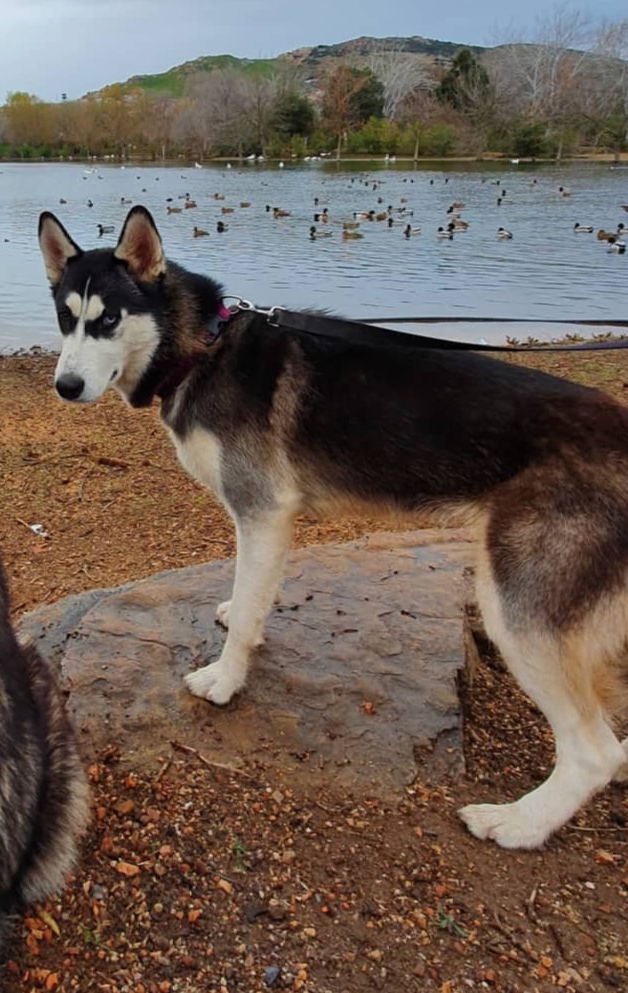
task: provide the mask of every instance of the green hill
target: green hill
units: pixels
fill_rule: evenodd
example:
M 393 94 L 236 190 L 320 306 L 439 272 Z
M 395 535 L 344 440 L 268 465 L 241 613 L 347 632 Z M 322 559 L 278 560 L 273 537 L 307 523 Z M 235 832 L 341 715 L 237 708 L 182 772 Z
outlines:
M 134 76 L 125 81 L 124 85 L 137 87 L 156 92 L 162 92 L 177 97 L 183 94 L 187 79 L 200 73 L 231 67 L 236 67 L 252 73 L 269 74 L 277 67 L 278 60 L 274 59 L 240 59 L 230 55 L 218 55 L 216 56 L 203 56 L 172 68 L 162 73 Z
M 177 97 L 183 94 L 186 82 L 191 76 L 221 68 L 235 67 L 251 73 L 268 74 L 277 69 L 288 65 L 300 67 L 308 74 L 317 78 L 339 61 L 363 62 L 373 52 L 392 51 L 408 53 L 447 67 L 460 47 L 469 47 L 477 54 L 483 52 L 484 48 L 413 36 L 405 38 L 396 37 L 381 39 L 362 37 L 333 45 L 318 45 L 283 53 L 272 59 L 243 59 L 228 55 L 203 56 L 174 67 L 162 73 L 134 76 L 125 81 L 125 85 L 168 94 Z

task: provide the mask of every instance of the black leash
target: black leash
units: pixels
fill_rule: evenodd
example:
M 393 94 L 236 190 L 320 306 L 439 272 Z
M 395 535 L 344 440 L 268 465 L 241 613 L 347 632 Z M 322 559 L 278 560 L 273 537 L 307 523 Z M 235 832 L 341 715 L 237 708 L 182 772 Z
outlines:
M 473 351 L 504 352 L 535 352 L 582 351 L 624 349 L 628 348 L 628 338 L 576 344 L 556 345 L 498 345 L 458 341 L 419 334 L 413 334 L 377 326 L 384 323 L 410 324 L 445 323 L 536 323 L 593 327 L 611 327 L 628 329 L 628 321 L 592 319 L 588 320 L 555 320 L 507 318 L 456 317 L 446 318 L 420 317 L 385 318 L 354 320 L 331 317 L 311 312 L 293 311 L 275 307 L 267 309 L 256 308 L 249 304 L 240 309 L 252 310 L 265 315 L 271 325 L 325 337 L 338 338 L 353 344 L 366 345 L 391 345 L 409 347 Z

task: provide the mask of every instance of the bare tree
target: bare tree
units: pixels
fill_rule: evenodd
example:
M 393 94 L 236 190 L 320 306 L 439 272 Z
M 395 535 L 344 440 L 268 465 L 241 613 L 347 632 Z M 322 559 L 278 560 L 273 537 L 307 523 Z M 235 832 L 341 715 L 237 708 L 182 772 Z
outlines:
M 426 134 L 435 123 L 443 117 L 443 108 L 432 92 L 426 89 L 417 89 L 405 99 L 398 111 L 398 122 L 406 125 L 413 135 L 415 142 L 413 156 L 413 160 L 417 162 L 421 150 L 421 146 Z
M 238 94 L 242 115 L 247 127 L 248 140 L 253 144 L 255 152 L 265 155 L 267 143 L 271 135 L 277 104 L 284 91 L 284 81 L 281 75 L 264 76 L 257 74 L 249 74 L 240 76 Z
M 538 23 L 532 42 L 512 38 L 506 43 L 488 53 L 485 64 L 495 90 L 498 105 L 505 117 L 523 117 L 532 122 L 542 121 L 558 139 L 557 159 L 562 155 L 562 133 L 577 111 L 583 77 L 589 64 L 589 49 L 592 33 L 591 20 L 586 14 L 563 3 L 558 5 Z
M 138 137 L 142 143 L 150 152 L 154 158 L 160 157 L 164 162 L 168 155 L 177 106 L 174 98 L 167 94 L 146 92 L 142 96 L 138 129 Z
M 202 159 L 216 149 L 223 147 L 236 148 L 241 144 L 244 127 L 242 103 L 240 97 L 241 73 L 231 68 L 213 70 L 208 73 L 199 73 L 191 78 L 186 88 L 186 98 L 174 125 L 174 135 L 177 140 L 186 142 L 194 148 L 196 158 Z
M 403 104 L 411 94 L 418 90 L 428 90 L 433 88 L 435 82 L 427 58 L 408 52 L 399 47 L 385 49 L 375 43 L 366 60 L 366 65 L 382 84 L 384 93 L 384 116 L 390 120 L 397 120 L 399 111 Z
M 604 22 L 598 29 L 594 40 L 593 49 L 597 56 L 596 85 L 589 86 L 586 91 L 587 101 L 604 117 L 606 130 L 611 132 L 617 155 L 621 149 L 622 144 L 628 140 L 628 18 L 618 22 Z

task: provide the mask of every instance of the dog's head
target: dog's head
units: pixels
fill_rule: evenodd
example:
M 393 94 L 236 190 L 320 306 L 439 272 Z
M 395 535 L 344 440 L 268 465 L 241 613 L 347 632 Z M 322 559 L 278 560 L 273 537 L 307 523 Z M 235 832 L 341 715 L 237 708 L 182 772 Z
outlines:
M 98 399 L 108 386 L 113 384 L 128 400 L 151 361 L 159 343 L 159 315 L 162 307 L 160 285 L 166 271 L 166 263 L 159 234 L 150 213 L 144 207 L 138 206 L 131 209 L 125 221 L 116 248 L 83 251 L 70 236 L 58 219 L 50 212 L 41 213 L 39 224 L 39 242 L 57 311 L 58 324 L 63 337 L 62 349 L 55 372 L 55 387 L 60 397 L 67 401 L 90 402 Z

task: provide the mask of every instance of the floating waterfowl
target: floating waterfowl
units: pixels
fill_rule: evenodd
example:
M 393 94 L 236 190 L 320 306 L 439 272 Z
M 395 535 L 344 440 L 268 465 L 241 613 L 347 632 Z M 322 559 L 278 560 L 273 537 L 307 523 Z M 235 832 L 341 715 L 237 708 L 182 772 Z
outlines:
M 333 231 L 318 231 L 316 227 L 312 225 L 309 230 L 309 235 L 311 240 L 315 240 L 319 238 L 324 238 L 333 236 Z

